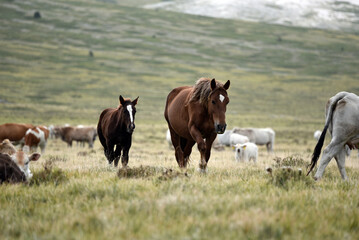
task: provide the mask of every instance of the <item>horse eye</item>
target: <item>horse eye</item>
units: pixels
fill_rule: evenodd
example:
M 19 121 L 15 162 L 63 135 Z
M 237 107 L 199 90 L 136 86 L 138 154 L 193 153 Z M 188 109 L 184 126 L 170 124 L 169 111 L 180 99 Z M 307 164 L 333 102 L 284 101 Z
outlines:
M 216 103 L 213 99 L 212 102 L 212 104 L 215 104 Z

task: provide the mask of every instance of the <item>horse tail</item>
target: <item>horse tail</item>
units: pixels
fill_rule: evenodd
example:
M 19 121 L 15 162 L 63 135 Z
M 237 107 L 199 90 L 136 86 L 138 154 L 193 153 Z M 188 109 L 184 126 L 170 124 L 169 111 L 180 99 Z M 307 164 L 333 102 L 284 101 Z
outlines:
M 309 166 L 309 171 L 307 172 L 307 176 L 308 176 L 315 166 L 319 158 L 324 142 L 326 133 L 329 126 L 332 121 L 332 117 L 338 102 L 339 101 L 347 95 L 347 93 L 345 92 L 341 92 L 329 100 L 327 110 L 325 125 L 320 137 L 315 147 L 312 157 L 311 162 L 307 167 L 308 168 Z

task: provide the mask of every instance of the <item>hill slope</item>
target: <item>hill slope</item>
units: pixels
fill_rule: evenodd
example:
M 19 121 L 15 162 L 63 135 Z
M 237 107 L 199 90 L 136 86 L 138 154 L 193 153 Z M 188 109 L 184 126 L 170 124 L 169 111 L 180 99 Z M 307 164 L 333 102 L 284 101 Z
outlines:
M 162 116 L 166 97 L 171 88 L 181 85 L 192 85 L 200 76 L 213 77 L 222 81 L 230 79 L 232 84 L 229 91 L 231 102 L 228 108 L 228 125 L 251 126 L 273 126 L 288 133 L 294 123 L 300 130 L 322 126 L 325 101 L 337 92 L 345 90 L 358 93 L 359 59 L 359 35 L 330 31 L 314 30 L 232 20 L 217 19 L 156 10 L 150 10 L 103 1 L 65 1 L 35 0 L 30 2 L 16 1 L 7 1 L 0 3 L 0 63 L 0 98 L 1 122 L 64 123 L 95 123 L 102 109 L 117 105 L 119 94 L 132 98 L 140 96 L 137 119 L 139 123 L 165 123 Z M 34 10 L 39 10 L 43 18 L 33 19 Z M 89 57 L 89 50 L 93 51 L 95 57 Z

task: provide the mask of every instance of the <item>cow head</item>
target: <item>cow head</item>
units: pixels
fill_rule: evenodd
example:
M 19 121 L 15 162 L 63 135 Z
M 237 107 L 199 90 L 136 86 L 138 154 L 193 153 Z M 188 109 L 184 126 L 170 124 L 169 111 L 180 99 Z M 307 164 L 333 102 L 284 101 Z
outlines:
M 8 140 L 10 139 L 6 139 L 1 143 L 0 144 L 0 153 L 11 155 L 15 153 L 16 153 L 17 150 L 16 149 L 13 144 Z
M 126 126 L 126 130 L 128 133 L 132 133 L 133 132 L 135 128 L 135 123 L 134 125 L 136 111 L 135 104 L 136 106 L 139 97 L 132 101 L 130 99 L 126 99 L 126 100 L 120 95 L 119 97 L 120 103 L 123 107 L 123 112 L 124 114 L 123 119 Z
M 237 144 L 233 147 L 235 148 L 235 152 L 239 154 L 245 150 L 247 146 L 246 144 Z
M 41 154 L 37 153 L 34 153 L 29 156 L 27 155 L 22 151 L 17 151 L 16 153 L 11 155 L 11 159 L 15 162 L 20 169 L 25 175 L 27 180 L 30 180 L 32 176 L 32 174 L 29 168 L 29 165 L 30 161 L 36 161 L 40 158 Z

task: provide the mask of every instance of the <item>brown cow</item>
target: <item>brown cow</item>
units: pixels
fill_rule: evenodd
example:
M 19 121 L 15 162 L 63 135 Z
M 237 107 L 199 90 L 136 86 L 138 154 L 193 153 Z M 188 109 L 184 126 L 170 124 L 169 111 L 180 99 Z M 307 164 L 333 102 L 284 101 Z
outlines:
M 50 131 L 49 130 L 46 126 L 38 126 L 27 130 L 26 134 L 25 135 L 25 145 L 22 149 L 26 152 L 29 152 L 31 149 L 31 152 L 35 152 L 38 146 L 41 148 L 42 155 L 45 151 L 45 149 L 49 135 Z
M 67 143 L 69 147 L 72 147 L 72 141 L 88 142 L 89 146 L 89 148 L 93 148 L 93 144 L 96 138 L 97 134 L 96 129 L 93 127 L 74 127 L 70 126 L 66 127 L 54 128 L 55 135 L 61 137 L 61 139 Z
M 0 185 L 4 182 L 15 183 L 26 182 L 26 177 L 25 175 L 17 165 L 11 158 L 8 154 L 4 154 L 0 153 Z
M 34 153 L 28 157 L 23 151 L 16 151 L 16 148 L 12 145 L 10 141 L 6 139 L 0 145 L 1 149 L 0 158 L 0 183 L 5 182 L 9 182 L 13 183 L 18 182 L 23 182 L 32 178 L 32 174 L 29 168 L 29 161 L 35 161 L 39 159 L 41 155 L 38 153 Z
M 0 125 L 0 141 L 3 141 L 4 139 L 8 139 L 13 142 L 16 142 L 22 144 L 24 143 L 24 138 L 27 130 L 35 126 L 28 124 L 9 123 L 5 123 L 5 124 Z

